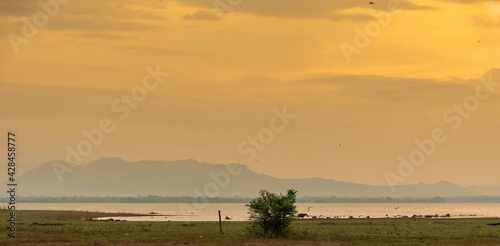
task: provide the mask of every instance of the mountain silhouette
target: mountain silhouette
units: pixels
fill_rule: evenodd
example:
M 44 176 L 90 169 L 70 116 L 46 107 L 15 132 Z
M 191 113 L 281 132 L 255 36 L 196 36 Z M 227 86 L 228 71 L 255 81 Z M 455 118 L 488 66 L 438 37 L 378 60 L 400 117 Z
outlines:
M 142 161 L 130 162 L 117 158 L 102 158 L 87 164 L 74 167 L 70 171 L 62 174 L 62 182 L 60 182 L 50 162 L 42 165 L 18 177 L 19 191 L 19 196 L 139 196 L 155 195 L 162 196 L 176 196 L 255 197 L 261 189 L 265 189 L 276 192 L 284 192 L 288 189 L 292 188 L 299 191 L 299 196 L 322 197 L 330 196 L 345 197 L 440 197 L 473 196 L 482 195 L 478 190 L 472 190 L 444 181 L 433 184 L 417 184 L 396 186 L 393 192 L 388 186 L 378 186 L 338 181 L 333 179 L 313 178 L 291 179 L 281 179 L 262 174 L 257 174 L 244 165 L 236 164 L 232 166 L 228 164 L 211 164 L 190 159 L 174 161 Z M 240 171 L 236 176 L 227 172 L 229 167 L 233 167 Z

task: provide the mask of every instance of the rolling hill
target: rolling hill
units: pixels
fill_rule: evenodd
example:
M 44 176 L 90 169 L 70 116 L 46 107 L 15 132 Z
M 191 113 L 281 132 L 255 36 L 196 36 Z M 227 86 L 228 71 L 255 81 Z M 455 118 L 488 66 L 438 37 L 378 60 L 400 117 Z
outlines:
M 18 177 L 18 195 L 25 196 L 141 196 L 153 195 L 166 196 L 253 197 L 257 195 L 259 190 L 264 189 L 277 192 L 285 192 L 288 188 L 293 188 L 299 191 L 298 196 L 323 197 L 327 196 L 348 197 L 440 197 L 473 196 L 482 195 L 479 189 L 472 190 L 444 181 L 433 184 L 423 184 L 405 185 L 397 186 L 393 192 L 388 186 L 376 186 L 318 178 L 288 179 L 281 179 L 253 172 L 244 165 L 234 164 L 235 165 L 201 163 L 192 159 L 175 161 L 144 161 L 130 162 L 117 158 L 102 158 L 88 164 L 77 166 L 62 175 L 62 183 L 57 177 L 51 163 L 47 163 Z M 232 167 L 233 173 L 226 171 Z M 234 169 L 240 173 L 235 174 Z

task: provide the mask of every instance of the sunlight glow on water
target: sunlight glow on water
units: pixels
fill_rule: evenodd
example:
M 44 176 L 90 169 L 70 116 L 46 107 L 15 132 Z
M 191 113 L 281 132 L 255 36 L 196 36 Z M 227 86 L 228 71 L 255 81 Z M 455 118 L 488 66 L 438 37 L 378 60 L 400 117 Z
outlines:
M 245 221 L 249 219 L 248 210 L 243 203 L 219 203 L 207 204 L 203 209 L 198 210 L 190 204 L 168 203 L 19 203 L 18 210 L 66 210 L 100 212 L 121 212 L 143 214 L 148 216 L 120 218 L 114 218 L 132 221 L 218 221 L 218 210 L 221 210 L 222 220 L 227 216 L 232 221 Z M 433 215 L 437 214 L 441 216 L 449 213 L 452 218 L 481 217 L 500 217 L 500 204 L 496 203 L 401 203 L 397 204 L 391 203 L 297 203 L 297 208 L 298 212 L 324 218 L 329 217 L 347 218 L 352 215 L 355 218 L 370 216 L 370 218 L 377 218 L 419 215 Z M 184 210 L 180 209 L 186 205 L 192 209 Z M 147 215 L 152 212 L 157 213 L 152 215 Z

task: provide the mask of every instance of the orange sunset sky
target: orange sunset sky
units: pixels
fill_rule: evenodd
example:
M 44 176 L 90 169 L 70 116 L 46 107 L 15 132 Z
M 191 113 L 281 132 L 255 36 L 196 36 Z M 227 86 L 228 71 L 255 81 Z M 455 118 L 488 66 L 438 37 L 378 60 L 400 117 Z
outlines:
M 101 157 L 118 157 L 128 160 L 175 160 L 192 158 L 202 162 L 223 163 L 233 160 L 247 165 L 252 171 L 282 178 L 320 177 L 376 185 L 387 185 L 387 172 L 399 175 L 400 156 L 408 159 L 412 151 L 420 149 L 414 141 L 430 138 L 436 128 L 447 137 L 399 184 L 430 183 L 445 180 L 461 185 L 499 185 L 500 153 L 500 1 L 466 0 L 379 1 L 341 0 L 145 0 L 65 0 L 55 0 L 29 1 L 1 0 L 0 7 L 0 132 L 15 131 L 18 136 L 20 173 L 52 160 L 65 160 L 68 147 L 74 149 L 86 138 L 82 132 L 98 128 L 102 119 L 108 119 L 113 128 L 83 159 L 89 162 Z M 151 77 L 150 85 L 156 84 L 126 115 L 116 107 L 127 105 L 120 99 L 140 89 L 149 67 L 170 74 L 159 83 Z M 248 138 L 267 130 L 275 116 L 274 109 L 282 111 L 285 106 L 288 113 L 297 116 L 258 148 L 250 145 Z M 0 156 L 6 156 L 6 136 L 2 141 Z M 357 49 L 346 60 L 345 46 Z M 375 12 L 384 18 L 377 21 Z

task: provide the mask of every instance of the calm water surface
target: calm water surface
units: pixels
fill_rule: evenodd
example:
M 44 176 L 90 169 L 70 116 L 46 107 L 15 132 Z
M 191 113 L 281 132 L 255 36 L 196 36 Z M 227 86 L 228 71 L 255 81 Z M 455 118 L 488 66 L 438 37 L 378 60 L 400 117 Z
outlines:
M 21 203 L 15 208 L 19 210 L 64 210 L 106 212 L 122 212 L 144 214 L 148 214 L 152 212 L 157 213 L 153 215 L 121 218 L 130 221 L 218 221 L 218 210 L 221 210 L 222 218 L 224 220 L 226 216 L 233 221 L 244 221 L 248 220 L 248 208 L 246 208 L 244 203 L 215 203 L 207 204 L 201 203 L 196 206 L 191 204 L 169 203 Z M 352 215 L 355 218 L 370 216 L 372 218 L 377 218 L 401 216 L 424 215 L 444 215 L 449 213 L 452 218 L 479 217 L 500 217 L 500 203 L 402 203 L 398 204 L 384 203 L 297 203 L 297 210 L 301 213 L 307 213 L 312 216 L 347 218 Z

